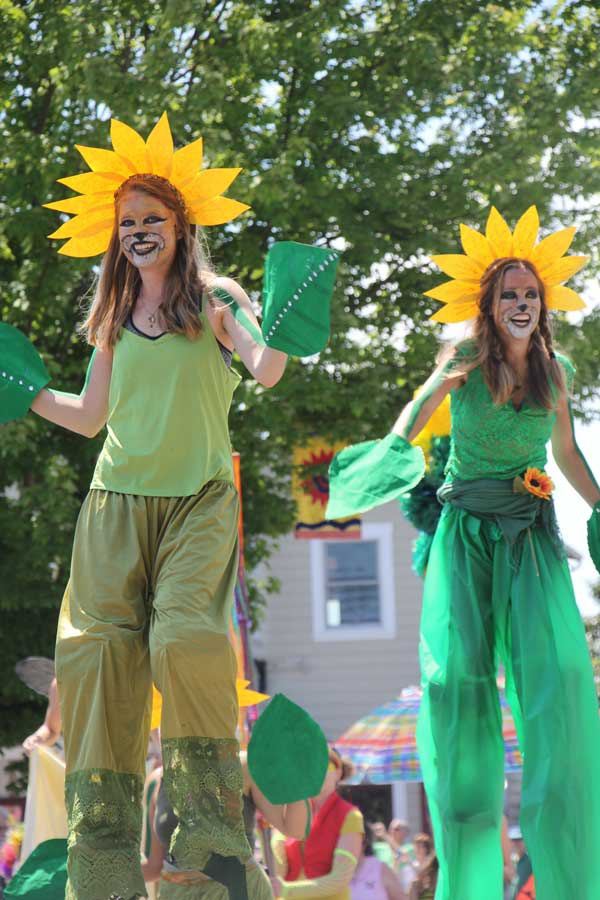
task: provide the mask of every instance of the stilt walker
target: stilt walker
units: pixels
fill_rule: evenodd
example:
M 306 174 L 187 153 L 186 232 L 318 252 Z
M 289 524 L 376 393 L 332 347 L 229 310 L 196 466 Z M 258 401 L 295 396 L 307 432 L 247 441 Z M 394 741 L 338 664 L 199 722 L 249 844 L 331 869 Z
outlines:
M 420 651 L 424 699 L 418 727 L 418 744 L 441 869 L 435 900 L 502 900 L 501 818 L 503 799 L 503 747 L 496 675 L 499 661 L 505 665 L 507 691 L 524 759 L 521 822 L 541 900 L 594 900 L 600 893 L 600 723 L 589 652 L 554 514 L 551 481 L 545 472 L 547 443 L 551 438 L 555 460 L 571 484 L 592 508 L 588 529 L 592 558 L 599 560 L 600 490 L 575 441 L 569 398 L 574 369 L 570 361 L 553 349 L 549 310 L 577 310 L 585 304 L 575 292 L 561 284 L 584 265 L 588 257 L 564 256 L 576 230 L 569 227 L 536 243 L 540 221 L 534 206 L 521 217 L 513 233 L 495 208 L 490 214 L 485 235 L 461 225 L 464 255 L 443 255 L 432 258 L 452 280 L 428 292 L 446 305 L 432 317 L 441 323 L 474 319 L 470 337 L 447 352 L 417 398 L 403 410 L 391 434 L 382 441 L 345 449 L 332 463 L 330 516 L 349 515 L 411 490 L 422 464 L 420 448 L 409 445 L 448 394 L 451 398 L 451 443 L 445 483 L 437 494 L 443 507 L 430 551 L 425 579 Z M 388 481 L 382 484 L 381 467 L 386 468 Z
M 77 147 L 92 171 L 60 180 L 79 195 L 47 206 L 72 215 L 51 237 L 68 239 L 58 252 L 75 258 L 104 254 L 93 301 L 82 330 L 94 350 L 82 394 L 72 395 L 46 389 L 48 374 L 28 340 L 7 325 L 0 325 L 0 377 L 5 400 L 0 421 L 20 416 L 30 407 L 44 418 L 91 438 L 107 423 L 107 436 L 77 523 L 70 576 L 61 610 L 56 647 L 56 664 L 65 736 L 67 809 L 69 825 L 68 900 L 132 900 L 145 894 L 140 867 L 141 796 L 154 681 L 163 698 L 161 727 L 165 786 L 179 820 L 169 852 L 180 870 L 202 871 L 226 886 L 233 900 L 249 897 L 244 867 L 251 854 L 242 819 L 242 780 L 237 738 L 236 658 L 227 634 L 238 566 L 238 495 L 235 487 L 228 424 L 229 407 L 240 377 L 230 366 L 234 349 L 253 377 L 268 389 L 282 377 L 288 353 L 318 353 L 328 338 L 328 312 L 338 255 L 326 249 L 276 243 L 268 255 L 263 310 L 264 338 L 247 295 L 234 280 L 215 276 L 202 252 L 196 228 L 230 222 L 249 207 L 222 195 L 241 169 L 201 169 L 202 139 L 175 151 L 167 117 L 164 113 L 147 139 L 116 119 L 111 122 L 112 150 Z

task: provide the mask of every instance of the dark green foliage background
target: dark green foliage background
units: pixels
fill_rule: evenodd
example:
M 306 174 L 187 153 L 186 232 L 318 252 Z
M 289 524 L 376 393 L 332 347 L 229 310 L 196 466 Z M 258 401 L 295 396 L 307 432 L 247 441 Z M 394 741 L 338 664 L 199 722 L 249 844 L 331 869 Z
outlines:
M 258 300 L 264 255 L 270 241 L 280 238 L 328 244 L 343 236 L 346 245 L 334 302 L 332 340 L 318 360 L 292 361 L 281 384 L 267 394 L 249 380 L 238 391 L 231 420 L 235 446 L 242 454 L 249 565 L 267 557 L 271 542 L 290 528 L 293 518 L 289 484 L 291 443 L 314 433 L 357 440 L 382 434 L 431 366 L 438 331 L 426 319 L 434 307 L 421 294 L 435 281 L 426 254 L 455 250 L 459 221 L 481 226 L 491 201 L 512 221 L 534 201 L 547 228 L 571 223 L 573 206 L 581 229 L 575 247 L 593 254 L 590 276 L 598 270 L 600 249 L 597 211 L 589 201 L 600 192 L 599 81 L 600 24 L 597 3 L 554 3 L 417 0 L 163 0 L 145 5 L 131 0 L 0 0 L 2 46 L 0 94 L 0 317 L 28 333 L 43 354 L 57 387 L 79 390 L 89 351 L 74 335 L 82 298 L 90 284 L 91 262 L 60 258 L 45 236 L 58 225 L 58 217 L 40 204 L 68 194 L 54 179 L 86 169 L 73 144 L 108 146 L 108 120 L 112 114 L 146 133 L 166 108 L 178 145 L 204 135 L 208 165 L 244 165 L 231 196 L 250 202 L 254 211 L 234 226 L 209 231 L 216 269 L 235 276 Z M 0 659 L 0 746 L 20 741 L 38 721 L 41 707 L 13 675 L 14 661 L 27 654 L 52 654 L 58 607 L 67 576 L 73 528 L 99 446 L 32 417 L 0 429 L 0 485 L 17 487 L 0 501 L 0 603 L 3 653 Z M 562 329 L 565 348 L 577 351 L 580 399 L 593 400 L 599 373 L 599 317 L 594 313 L 581 331 Z M 261 593 L 254 589 L 254 614 L 260 614 Z

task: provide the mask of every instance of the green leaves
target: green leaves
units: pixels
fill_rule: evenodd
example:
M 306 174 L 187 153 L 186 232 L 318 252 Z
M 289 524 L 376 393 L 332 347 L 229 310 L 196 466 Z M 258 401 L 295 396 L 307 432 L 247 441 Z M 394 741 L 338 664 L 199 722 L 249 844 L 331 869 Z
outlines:
M 461 0 L 449 5 L 411 0 L 281 0 L 170 0 L 147 7 L 131 0 L 73 3 L 61 0 L 0 1 L 0 30 L 5 48 L 0 85 L 1 180 L 0 185 L 0 318 L 32 335 L 58 388 L 79 390 L 90 352 L 73 334 L 93 275 L 89 261 L 62 260 L 45 236 L 59 225 L 59 217 L 40 204 L 68 193 L 53 182 L 81 164 L 73 144 L 108 147 L 108 120 L 112 114 L 146 132 L 166 108 L 179 146 L 203 135 L 207 165 L 243 165 L 237 196 L 253 207 L 243 221 L 207 233 L 216 270 L 239 279 L 257 302 L 260 297 L 260 273 L 267 248 L 274 239 L 315 243 L 343 251 L 332 309 L 332 340 L 317 360 L 291 361 L 283 381 L 268 393 L 246 380 L 236 393 L 231 420 L 234 445 L 241 452 L 249 564 L 254 566 L 294 521 L 289 486 L 291 445 L 313 434 L 358 441 L 382 436 L 433 365 L 439 331 L 427 318 L 438 305 L 422 296 L 435 282 L 426 256 L 458 251 L 458 222 L 481 227 L 493 202 L 513 225 L 525 208 L 536 202 L 546 229 L 580 223 L 573 252 L 593 252 L 586 276 L 592 279 L 600 263 L 596 196 L 600 190 L 598 19 L 591 6 L 574 1 L 547 5 L 528 0 L 489 3 Z M 32 418 L 0 429 L 0 485 L 17 485 L 18 499 L 0 499 L 0 608 L 15 611 L 11 624 L 22 636 L 0 662 L 0 721 L 20 721 L 10 698 L 24 699 L 11 670 L 18 653 L 51 653 L 57 608 L 65 581 L 77 508 L 87 489 L 98 445 Z M 600 372 L 594 357 L 599 323 L 594 313 L 576 333 L 561 324 L 561 343 L 577 357 L 579 400 L 592 400 Z

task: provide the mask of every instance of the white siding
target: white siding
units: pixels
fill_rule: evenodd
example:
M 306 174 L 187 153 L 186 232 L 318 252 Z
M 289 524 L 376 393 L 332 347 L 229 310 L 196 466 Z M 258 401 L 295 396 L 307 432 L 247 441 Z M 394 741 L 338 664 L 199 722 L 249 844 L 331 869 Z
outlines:
M 392 637 L 366 640 L 314 641 L 310 555 L 310 540 L 298 540 L 290 535 L 281 540 L 279 549 L 270 559 L 270 570 L 281 582 L 281 593 L 270 600 L 264 624 L 253 642 L 254 655 L 267 662 L 267 691 L 272 694 L 282 692 L 306 708 L 322 726 L 328 739 L 333 742 L 355 721 L 378 705 L 393 698 L 405 687 L 419 683 L 418 654 L 418 637 L 422 584 L 411 568 L 411 547 L 415 532 L 401 514 L 397 503 L 390 503 L 363 516 L 364 523 L 391 523 L 393 530 L 393 570 L 395 593 L 395 633 Z M 413 825 L 420 828 L 416 787 L 408 791 L 408 814 Z

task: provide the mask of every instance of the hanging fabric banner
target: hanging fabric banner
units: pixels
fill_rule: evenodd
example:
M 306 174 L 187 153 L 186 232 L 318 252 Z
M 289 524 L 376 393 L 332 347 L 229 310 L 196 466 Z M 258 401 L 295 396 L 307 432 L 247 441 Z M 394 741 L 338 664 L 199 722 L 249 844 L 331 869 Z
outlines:
M 303 446 L 294 448 L 293 457 L 292 490 L 297 507 L 297 519 L 295 527 L 295 537 L 301 539 L 361 539 L 361 519 L 357 517 L 335 520 L 326 518 L 325 513 L 329 496 L 329 480 L 328 473 L 329 465 L 334 455 L 346 445 L 340 442 L 330 443 L 316 436 Z

